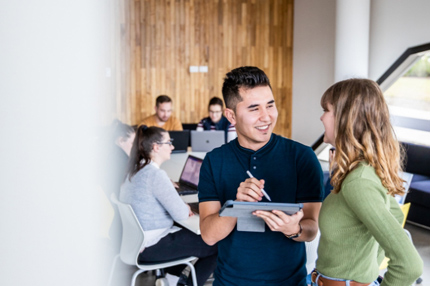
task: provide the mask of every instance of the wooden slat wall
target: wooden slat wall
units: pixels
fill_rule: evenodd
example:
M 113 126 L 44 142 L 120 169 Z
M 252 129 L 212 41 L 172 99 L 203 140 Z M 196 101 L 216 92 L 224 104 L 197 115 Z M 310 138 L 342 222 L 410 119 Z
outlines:
M 130 4 L 125 5 L 129 16 L 123 33 L 125 41 L 129 33 L 129 52 L 124 53 L 130 72 L 125 71 L 125 78 L 121 81 L 128 86 L 121 88 L 126 92 L 121 95 L 119 106 L 124 109 L 118 115 L 122 120 L 131 124 L 139 124 L 143 118 L 154 112 L 155 98 L 161 94 L 167 94 L 173 99 L 174 113 L 184 123 L 195 123 L 207 115 L 207 103 L 212 96 L 222 97 L 221 90 L 223 79 L 226 73 L 236 67 L 248 65 L 257 66 L 265 71 L 270 78 L 279 113 L 278 123 L 274 132 L 289 137 L 291 134 L 293 9 L 293 0 L 124 0 Z M 209 73 L 189 73 L 189 66 L 208 66 Z

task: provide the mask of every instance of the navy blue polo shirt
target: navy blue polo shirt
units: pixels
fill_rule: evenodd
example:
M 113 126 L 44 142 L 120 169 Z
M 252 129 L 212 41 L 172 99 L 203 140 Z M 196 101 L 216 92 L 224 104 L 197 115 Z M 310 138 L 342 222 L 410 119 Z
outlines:
M 294 203 L 315 202 L 321 202 L 323 198 L 323 175 L 319 161 L 311 148 L 273 133 L 270 140 L 264 147 L 256 151 L 241 147 L 236 139 L 208 153 L 205 158 L 201 168 L 198 189 L 199 202 L 218 201 L 223 205 L 227 200 L 235 200 L 238 186 L 248 178 L 245 170 L 250 170 L 254 177 L 265 180 L 265 190 L 274 202 Z M 213 286 L 226 285 L 241 285 L 306 286 L 306 255 L 304 243 L 291 240 L 281 233 L 271 231 L 267 226 L 264 233 L 237 231 L 236 227 L 226 238 L 218 242 L 218 258 L 217 267 L 214 274 L 215 280 Z M 263 202 L 268 200 L 263 196 Z

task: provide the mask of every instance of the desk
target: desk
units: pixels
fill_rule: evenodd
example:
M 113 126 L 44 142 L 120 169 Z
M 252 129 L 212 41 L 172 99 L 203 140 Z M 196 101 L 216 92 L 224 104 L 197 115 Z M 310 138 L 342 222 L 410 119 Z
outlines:
M 171 159 L 163 163 L 160 168 L 166 171 L 169 177 L 174 181 L 178 181 L 188 155 L 192 155 L 203 159 L 207 152 L 187 152 L 185 153 L 175 153 L 171 154 Z M 199 235 L 200 235 L 199 220 L 199 215 L 194 214 L 196 215 L 189 217 L 185 220 L 179 221 L 175 221 L 180 225 Z M 192 195 L 185 195 L 180 197 L 187 203 L 198 202 L 198 197 L 196 193 Z
M 199 235 L 201 234 L 200 230 L 199 223 L 200 220 L 199 215 L 196 214 L 190 217 L 189 217 L 185 220 L 180 221 L 176 221 L 176 223 L 189 230 Z

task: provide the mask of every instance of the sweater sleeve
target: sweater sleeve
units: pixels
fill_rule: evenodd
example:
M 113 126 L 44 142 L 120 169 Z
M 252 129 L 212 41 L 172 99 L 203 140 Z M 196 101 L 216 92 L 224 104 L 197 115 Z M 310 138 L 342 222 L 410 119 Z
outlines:
M 387 271 L 381 286 L 399 286 L 410 285 L 421 275 L 423 267 L 423 262 L 412 243 L 406 234 L 399 222 L 386 206 L 389 197 L 385 194 L 386 190 L 382 189 L 380 185 L 371 180 L 360 178 L 347 183 L 343 186 L 341 192 L 349 208 L 355 213 L 359 220 L 363 223 L 385 252 L 385 255 L 390 259 Z
M 390 212 L 396 219 L 399 223 L 400 224 L 402 225 L 404 217 L 404 215 L 401 209 L 400 208 L 398 203 L 394 197 L 390 196 L 389 195 L 390 205 Z M 385 257 L 385 253 L 381 246 L 379 246 L 378 253 L 378 263 L 381 264 L 381 263 Z
M 236 137 L 237 139 L 237 133 L 235 127 L 236 126 L 230 125 L 229 125 L 227 136 L 227 143 L 235 139 Z
M 196 128 L 196 131 L 204 131 L 203 120 L 205 119 L 202 119 L 198 124 Z
M 189 214 L 189 210 L 187 206 L 184 202 L 180 197 L 178 193 L 174 188 L 170 180 L 164 170 L 160 170 L 160 172 L 156 172 L 153 183 L 157 187 L 153 189 L 153 195 L 158 201 L 166 210 L 174 221 L 187 219 Z

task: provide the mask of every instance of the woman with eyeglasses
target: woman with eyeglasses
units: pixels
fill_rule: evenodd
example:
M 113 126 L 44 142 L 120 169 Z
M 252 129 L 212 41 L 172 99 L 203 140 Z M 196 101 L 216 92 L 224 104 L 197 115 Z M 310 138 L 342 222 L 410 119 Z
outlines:
M 120 201 L 131 205 L 145 233 L 145 247 L 138 258 L 140 263 L 158 262 L 190 256 L 198 257 L 195 267 L 198 285 L 203 285 L 216 267 L 217 246 L 209 246 L 203 242 L 200 236 L 186 229 L 182 229 L 174 225 L 174 220 L 184 220 L 193 215 L 188 205 L 181 199 L 164 170 L 160 169 L 161 164 L 170 159 L 170 154 L 174 148 L 168 132 L 158 127 L 148 127 L 143 125 L 138 128 L 131 152 L 127 175 L 120 192 Z M 166 276 L 170 281 L 174 280 L 177 285 L 192 285 L 192 278 L 184 276 L 178 279 L 185 267 L 181 265 L 166 269 L 167 273 L 174 276 Z
M 213 97 L 209 102 L 208 109 L 209 117 L 204 118 L 199 122 L 197 126 L 196 131 L 211 131 L 220 130 L 225 131 L 225 139 L 227 143 L 237 137 L 235 126 L 233 126 L 223 114 L 223 109 L 224 105 L 222 100 L 218 97 Z

